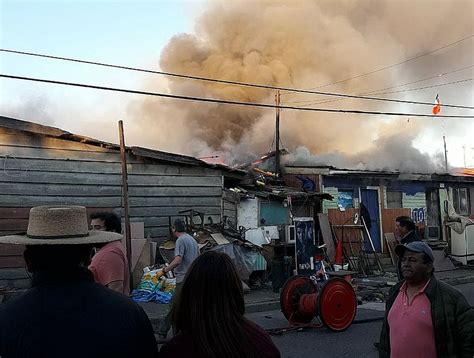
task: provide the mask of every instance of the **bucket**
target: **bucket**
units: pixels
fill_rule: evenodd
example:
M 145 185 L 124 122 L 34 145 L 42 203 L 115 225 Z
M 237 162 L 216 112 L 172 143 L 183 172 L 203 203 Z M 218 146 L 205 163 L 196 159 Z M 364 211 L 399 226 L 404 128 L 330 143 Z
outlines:
M 348 262 L 347 264 L 342 265 L 334 264 L 334 271 L 337 271 L 335 272 L 342 270 L 348 270 L 349 266 Z

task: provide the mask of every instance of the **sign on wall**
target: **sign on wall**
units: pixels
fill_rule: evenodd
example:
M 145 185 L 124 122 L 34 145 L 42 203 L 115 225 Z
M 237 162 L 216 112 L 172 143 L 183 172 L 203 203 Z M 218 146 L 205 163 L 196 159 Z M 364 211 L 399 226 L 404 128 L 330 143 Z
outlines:
M 424 223 L 426 218 L 426 208 L 413 208 L 411 212 L 411 216 L 414 222 L 418 224 L 419 223 Z

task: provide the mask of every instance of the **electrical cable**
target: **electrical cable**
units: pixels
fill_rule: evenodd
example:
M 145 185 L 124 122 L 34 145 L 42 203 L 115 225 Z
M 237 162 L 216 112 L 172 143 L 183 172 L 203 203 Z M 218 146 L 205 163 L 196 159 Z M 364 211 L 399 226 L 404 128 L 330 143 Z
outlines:
M 1 52 L 11 53 L 45 58 L 94 65 L 141 72 L 157 74 L 168 76 L 211 82 L 235 85 L 249 87 L 266 89 L 279 90 L 289 92 L 304 93 L 349 98 L 353 98 L 366 100 L 390 102 L 433 106 L 433 103 L 425 102 L 408 101 L 404 100 L 378 98 L 337 93 L 332 93 L 299 89 L 295 88 L 284 87 L 265 85 L 256 84 L 225 80 L 179 74 L 167 72 L 150 70 L 133 67 L 123 66 L 77 59 L 28 52 L 4 49 L 0 49 Z M 442 105 L 446 107 L 463 108 L 474 109 L 474 107 L 467 107 L 448 104 Z
M 426 81 L 444 76 L 454 73 L 458 72 L 474 67 L 474 64 L 468 66 L 457 69 L 443 73 L 429 77 L 409 82 L 399 85 L 397 85 L 376 90 L 368 92 L 363 93 L 365 94 L 370 94 L 378 92 L 392 89 L 408 85 Z
M 383 92 L 372 94 L 376 96 L 379 95 L 383 95 L 397 93 L 415 91 L 421 90 L 425 89 L 436 88 L 449 85 L 461 83 L 472 81 L 474 78 L 470 78 L 468 79 L 464 79 L 440 84 L 409 89 L 395 91 Z M 345 100 L 340 98 L 338 99 L 326 100 L 313 102 L 305 104 L 300 105 L 305 106 L 317 104 L 321 104 L 334 102 L 343 100 Z M 463 106 L 461 107 L 456 107 L 454 108 L 470 109 L 474 109 L 474 107 L 470 106 Z M 454 107 L 452 106 L 444 106 L 443 104 L 443 107 Z
M 393 116 L 416 117 L 445 118 L 474 118 L 474 116 L 436 115 L 398 112 L 363 111 L 359 110 L 327 109 L 310 107 L 279 106 L 272 104 L 233 101 L 198 97 L 169 94 L 134 90 L 110 87 L 91 85 L 69 82 L 51 80 L 36 78 L 0 74 L 0 78 L 4 78 L 20 80 L 63 85 L 84 88 L 126 93 L 160 97 L 187 100 L 191 100 L 203 102 L 225 104 L 256 107 L 271 108 L 278 108 L 282 109 L 306 111 L 334 113 L 349 113 L 356 114 L 379 115 Z
M 380 72 L 384 70 L 392 68 L 406 63 L 442 50 L 446 48 L 460 43 L 470 38 L 474 37 L 474 33 L 470 35 L 465 37 L 461 39 L 446 45 L 440 47 L 422 54 L 406 59 L 400 62 L 377 69 L 348 78 L 329 83 L 312 88 L 313 89 L 317 89 L 342 83 L 355 79 L 372 74 Z
M 454 84 L 462 83 L 472 81 L 473 79 L 474 78 L 470 78 L 468 79 L 464 79 L 456 81 L 449 82 L 441 84 L 429 86 L 415 88 L 411 89 L 407 89 L 403 90 L 386 92 L 377 93 L 374 95 L 381 95 L 397 93 L 403 92 L 407 92 L 420 90 L 432 88 L 435 88 L 449 85 Z
M 422 82 L 448 75 L 454 73 L 458 72 L 474 67 L 474 65 L 470 65 L 465 67 L 464 67 L 453 70 L 436 75 L 420 79 L 393 86 L 387 87 L 380 89 L 369 91 L 367 92 L 357 93 L 357 95 L 366 95 L 373 94 L 375 95 L 380 94 L 376 92 L 384 91 L 408 85 Z M 315 102 L 314 100 L 298 101 L 287 101 L 284 103 L 299 104 L 315 104 L 333 102 L 343 100 L 341 99 L 335 99 L 331 100 L 323 100 Z

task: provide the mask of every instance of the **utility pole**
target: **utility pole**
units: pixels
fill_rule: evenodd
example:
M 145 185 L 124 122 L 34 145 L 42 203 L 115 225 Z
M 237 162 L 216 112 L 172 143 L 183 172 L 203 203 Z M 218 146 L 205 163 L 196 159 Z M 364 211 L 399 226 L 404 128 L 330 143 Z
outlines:
M 448 172 L 448 165 L 447 156 L 446 141 L 445 137 L 443 134 L 444 149 L 445 165 L 445 170 L 447 174 Z
M 466 149 L 465 145 L 462 146 L 463 150 L 463 156 L 464 164 L 464 168 L 467 168 L 466 161 Z
M 126 151 L 123 126 L 123 122 L 121 119 L 118 123 L 119 125 L 119 132 L 120 148 L 122 171 L 122 184 L 123 202 L 125 222 L 125 232 L 126 254 L 128 262 L 128 267 L 130 282 L 130 288 L 134 287 L 133 286 L 133 277 L 131 268 L 132 262 L 131 263 L 132 258 L 131 251 L 132 250 L 131 243 L 131 232 L 129 212 L 128 184 L 127 162 L 126 157 Z
M 281 177 L 280 158 L 280 128 L 279 130 L 280 124 L 280 91 L 278 90 L 275 96 L 276 108 L 276 137 L 275 142 L 276 140 L 276 146 L 275 151 L 276 149 L 275 158 L 275 174 L 279 177 Z

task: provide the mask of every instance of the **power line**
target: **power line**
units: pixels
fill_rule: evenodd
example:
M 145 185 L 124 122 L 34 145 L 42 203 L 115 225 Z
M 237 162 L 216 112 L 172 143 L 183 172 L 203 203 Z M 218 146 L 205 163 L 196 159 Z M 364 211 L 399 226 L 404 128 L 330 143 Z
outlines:
M 420 90 L 432 88 L 435 88 L 448 85 L 461 83 L 468 82 L 473 80 L 473 78 L 468 78 L 470 79 L 466 79 L 455 81 L 445 83 L 436 85 L 428 86 L 421 87 L 409 89 L 394 91 L 384 92 L 374 94 L 376 95 L 381 95 L 397 93 L 403 92 L 407 92 Z
M 453 46 L 473 37 L 474 37 L 474 33 L 470 35 L 465 37 L 461 39 L 446 45 L 440 47 L 422 54 L 409 58 L 397 63 L 386 66 L 364 73 L 351 77 L 322 85 L 310 89 L 317 89 L 334 85 L 342 83 L 355 79 L 365 76 L 383 71 L 406 63 L 417 59 L 434 53 L 449 47 Z
M 473 80 L 473 78 L 468 78 L 470 79 L 464 79 L 440 84 L 409 89 L 395 91 L 383 92 L 379 92 L 380 91 L 384 91 L 382 90 L 376 91 L 378 92 L 373 95 L 383 95 L 397 93 L 415 91 L 421 90 L 425 89 L 436 88 L 449 85 L 461 83 L 468 82 Z M 307 104 L 303 104 L 300 106 L 307 106 L 315 104 L 322 104 L 334 102 L 343 100 L 345 99 L 334 99 L 330 100 L 326 100 L 308 103 Z M 459 108 L 470 109 L 474 109 L 474 107 L 467 106 L 463 106 L 461 107 L 456 107 Z M 449 106 L 447 107 L 451 107 L 453 106 Z
M 465 67 L 450 71 L 436 75 L 422 79 L 417 80 L 409 82 L 399 85 L 394 86 L 363 93 L 366 94 L 374 94 L 372 93 L 379 94 L 375 92 L 378 92 L 383 91 L 395 88 L 402 87 L 408 85 L 422 82 L 448 75 L 454 73 L 458 72 L 474 67 L 474 65 L 470 65 Z M 440 86 L 442 85 L 444 84 L 440 84 Z
M 289 92 L 304 93 L 346 98 L 351 98 L 367 100 L 410 104 L 431 106 L 434 104 L 427 102 L 422 102 L 380 98 L 376 97 L 369 97 L 354 95 L 306 90 L 294 88 L 255 84 L 217 79 L 172 73 L 125 66 L 83 60 L 35 53 L 12 50 L 4 49 L 0 49 L 1 52 L 4 52 L 51 59 L 72 62 L 115 68 L 133 71 L 157 74 L 174 77 L 190 79 L 211 82 L 235 85 L 249 87 L 284 91 Z M 460 106 L 448 104 L 444 104 L 444 107 L 448 107 L 474 109 L 473 107 Z
M 409 85 L 426 81 L 433 79 L 442 77 L 447 75 L 465 70 L 474 67 L 474 65 L 470 65 L 461 68 L 428 77 L 405 83 L 380 89 L 369 91 L 367 92 L 357 93 L 357 95 L 364 95 L 373 94 L 377 95 L 377 92 L 388 90 Z M 285 103 L 300 104 L 314 104 L 325 103 L 343 100 L 344 99 L 335 99 L 331 100 L 327 100 L 317 101 L 312 100 L 300 101 L 288 101 Z M 441 86 L 445 84 L 440 84 Z
M 388 112 L 368 111 L 354 110 L 328 109 L 308 107 L 279 106 L 272 104 L 233 101 L 198 97 L 177 95 L 153 92 L 142 91 L 118 88 L 92 85 L 43 79 L 0 74 L 0 77 L 4 78 L 44 83 L 64 85 L 68 86 L 119 92 L 134 94 L 186 100 L 214 103 L 245 106 L 269 108 L 276 108 L 294 110 L 333 113 L 349 113 L 356 114 L 379 115 L 393 116 L 416 117 L 447 118 L 474 118 L 474 116 L 435 115 L 395 112 Z

